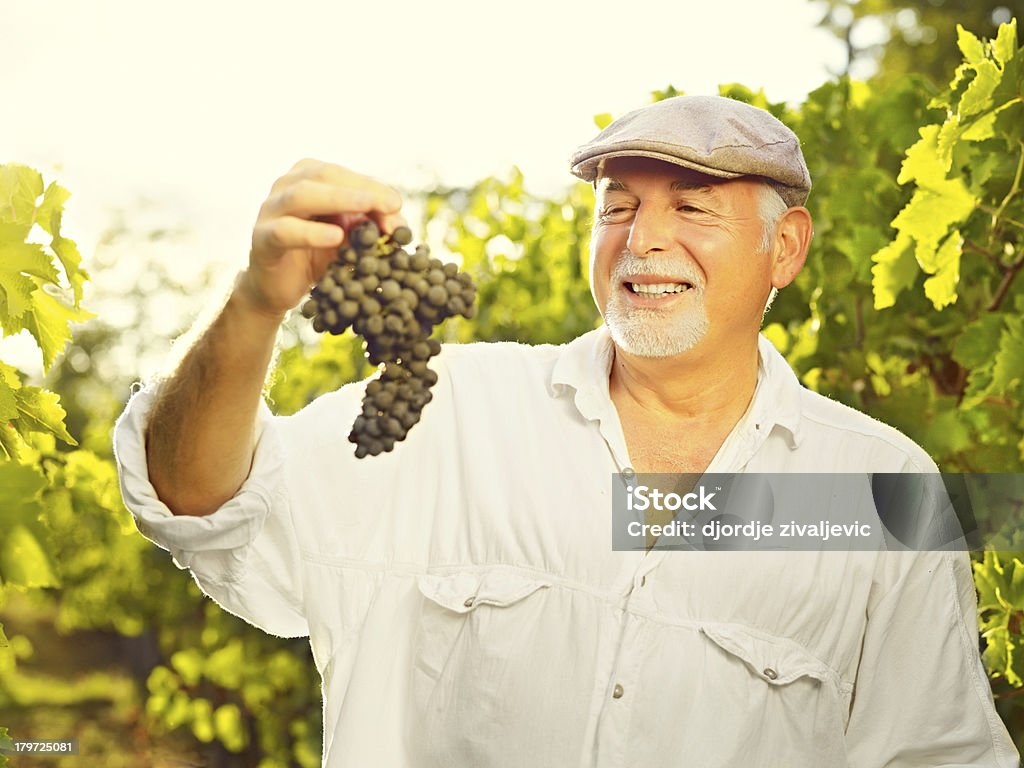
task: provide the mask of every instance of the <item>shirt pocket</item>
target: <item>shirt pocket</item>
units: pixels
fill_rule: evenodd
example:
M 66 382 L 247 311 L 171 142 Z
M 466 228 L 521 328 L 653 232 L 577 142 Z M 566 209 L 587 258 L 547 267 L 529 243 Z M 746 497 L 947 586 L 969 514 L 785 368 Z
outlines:
M 550 586 L 550 582 L 532 575 L 506 569 L 488 569 L 441 575 L 424 574 L 418 577 L 417 586 L 424 599 L 422 606 L 415 650 L 414 669 L 429 681 L 438 681 L 459 645 L 463 652 L 473 651 L 475 655 L 494 656 L 499 646 L 505 645 L 494 634 L 502 629 L 502 625 L 522 622 L 526 616 L 510 614 L 515 605 L 536 592 Z
M 434 756 L 450 752 L 452 734 L 478 732 L 471 727 L 474 722 L 493 730 L 492 718 L 517 696 L 508 687 L 529 674 L 529 649 L 544 610 L 544 594 L 552 582 L 532 572 L 503 567 L 466 570 L 444 575 L 426 574 L 417 577 L 417 586 L 423 598 L 411 657 L 411 690 L 418 733 L 416 740 Z
M 777 738 L 784 755 L 800 744 L 815 750 L 814 758 L 820 766 L 846 766 L 845 732 L 849 714 L 853 684 L 843 680 L 837 671 L 794 640 L 765 633 L 743 626 L 727 624 L 705 624 L 700 631 L 726 656 L 725 660 L 739 679 L 739 695 L 733 703 L 745 710 L 743 719 L 738 711 L 732 711 L 739 722 L 760 723 L 762 736 L 770 741 Z

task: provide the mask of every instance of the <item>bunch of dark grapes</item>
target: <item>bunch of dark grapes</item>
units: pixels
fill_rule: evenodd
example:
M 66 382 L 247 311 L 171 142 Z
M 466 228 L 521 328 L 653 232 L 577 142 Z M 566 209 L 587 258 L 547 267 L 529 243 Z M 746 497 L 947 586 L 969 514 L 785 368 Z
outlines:
M 356 418 L 348 440 L 356 444 L 356 458 L 391 451 L 420 419 L 423 407 L 433 398 L 430 389 L 439 376 L 427 366 L 429 359 L 440 352 L 440 344 L 431 337 L 432 327 L 455 314 L 473 317 L 476 288 L 468 274 L 459 271 L 456 265 L 432 258 L 426 245 L 419 245 L 411 254 L 403 248 L 413 240 L 409 227 L 397 227 L 390 236 L 383 236 L 374 222 L 368 221 L 351 230 L 348 244 L 344 245 L 301 309 L 304 316 L 313 319 L 314 330 L 338 335 L 350 327 L 365 340 L 365 353 L 372 364 L 384 367 L 379 378 L 367 384 L 362 413 Z

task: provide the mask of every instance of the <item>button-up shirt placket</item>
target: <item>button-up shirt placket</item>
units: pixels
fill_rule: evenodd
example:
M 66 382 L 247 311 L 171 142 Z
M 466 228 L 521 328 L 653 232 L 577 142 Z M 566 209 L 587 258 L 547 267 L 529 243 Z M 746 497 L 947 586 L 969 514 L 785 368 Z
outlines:
M 654 549 L 644 553 L 637 563 L 620 608 L 620 632 L 608 676 L 598 683 L 595 695 L 599 697 L 600 705 L 592 710 L 598 715 L 594 727 L 593 753 L 583 755 L 581 768 L 609 768 L 628 764 L 627 749 L 631 739 L 634 696 L 629 693 L 635 691 L 641 668 L 650 645 L 650 633 L 657 631 L 657 625 L 651 618 L 657 616 L 657 606 L 653 598 L 658 571 L 667 553 L 663 550 Z M 710 463 L 705 473 L 737 472 L 741 470 L 762 446 L 770 432 L 764 397 L 759 397 L 765 377 L 765 370 L 759 364 L 757 384 L 748 409 L 734 427 Z M 637 474 L 632 466 L 620 421 L 605 386 L 593 391 L 577 392 L 576 403 L 583 416 L 596 422 L 620 475 L 612 480 L 626 484 L 636 481 Z M 610 365 L 610 359 L 597 357 L 595 364 Z M 608 382 L 606 377 L 597 380 Z

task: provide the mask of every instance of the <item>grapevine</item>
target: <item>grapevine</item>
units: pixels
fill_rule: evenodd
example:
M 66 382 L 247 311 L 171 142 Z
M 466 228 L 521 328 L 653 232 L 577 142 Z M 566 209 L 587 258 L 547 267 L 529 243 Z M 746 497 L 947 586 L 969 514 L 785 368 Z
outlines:
M 431 257 L 427 245 L 418 245 L 411 254 L 403 248 L 413 240 L 409 227 L 398 227 L 390 236 L 382 235 L 375 223 L 368 221 L 351 230 L 350 237 L 302 307 L 302 315 L 312 319 L 314 330 L 338 335 L 350 328 L 365 340 L 365 353 L 372 365 L 383 366 L 380 377 L 367 385 L 362 412 L 355 420 L 348 440 L 356 445 L 355 454 L 358 459 L 391 451 L 420 419 L 423 407 L 432 400 L 431 387 L 439 380 L 436 372 L 428 367 L 429 360 L 440 352 L 441 344 L 430 336 L 434 326 L 455 315 L 473 318 L 476 288 L 470 276 L 453 265 Z

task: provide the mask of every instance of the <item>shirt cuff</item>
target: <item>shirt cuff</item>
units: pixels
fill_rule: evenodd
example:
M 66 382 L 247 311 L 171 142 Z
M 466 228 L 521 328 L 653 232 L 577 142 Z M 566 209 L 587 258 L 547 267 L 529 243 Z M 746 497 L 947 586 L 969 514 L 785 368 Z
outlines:
M 145 433 L 151 409 L 156 400 L 160 385 L 150 385 L 137 392 L 130 401 L 114 428 L 114 452 L 118 467 L 122 495 L 139 531 L 149 540 L 169 551 L 178 567 L 191 569 L 200 581 L 222 583 L 238 581 L 243 577 L 246 557 L 250 546 L 262 530 L 271 506 L 272 488 L 279 477 L 282 466 L 282 452 L 272 430 L 262 429 L 273 416 L 261 399 L 253 464 L 248 477 L 236 494 L 213 513 L 203 516 L 175 515 L 158 496 L 149 478 L 145 442 Z

